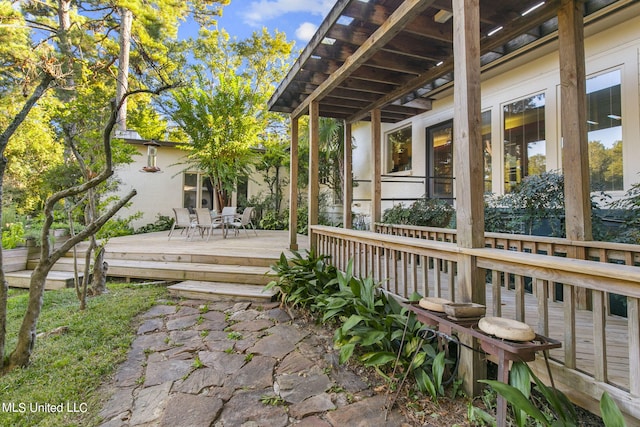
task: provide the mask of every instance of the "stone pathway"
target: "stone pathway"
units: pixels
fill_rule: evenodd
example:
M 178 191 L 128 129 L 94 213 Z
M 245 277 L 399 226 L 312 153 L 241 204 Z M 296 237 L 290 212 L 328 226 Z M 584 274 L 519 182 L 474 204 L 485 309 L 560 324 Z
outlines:
M 126 360 L 118 369 L 111 387 L 113 393 L 100 413 L 104 421 L 101 427 L 146 426 L 280 427 L 296 425 L 301 427 L 406 426 L 410 425 L 396 408 L 385 417 L 385 395 L 376 393 L 355 374 L 337 363 L 338 355 L 332 347 L 332 338 L 323 328 L 312 325 L 298 326 L 278 304 L 188 301 L 175 304 L 157 305 L 147 312 Z

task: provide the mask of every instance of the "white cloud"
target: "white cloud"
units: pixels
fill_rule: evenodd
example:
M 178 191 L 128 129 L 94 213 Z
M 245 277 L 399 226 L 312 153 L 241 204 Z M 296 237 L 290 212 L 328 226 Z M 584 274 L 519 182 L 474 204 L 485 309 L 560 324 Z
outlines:
M 295 34 L 298 39 L 304 42 L 308 42 L 313 36 L 317 30 L 318 26 L 309 22 L 304 22 L 296 29 Z
M 252 26 L 260 26 L 266 21 L 279 17 L 288 13 L 303 12 L 315 15 L 326 16 L 333 6 L 336 0 L 317 0 L 311 1 L 289 0 L 260 0 L 258 1 L 252 1 L 243 14 L 244 22 Z

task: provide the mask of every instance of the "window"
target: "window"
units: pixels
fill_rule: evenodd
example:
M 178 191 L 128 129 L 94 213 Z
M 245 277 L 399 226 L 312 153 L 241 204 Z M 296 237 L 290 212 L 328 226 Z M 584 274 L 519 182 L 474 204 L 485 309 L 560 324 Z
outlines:
M 484 163 L 484 191 L 488 193 L 492 192 L 492 153 L 491 136 L 492 138 L 491 129 L 491 110 L 483 112 L 481 117 L 482 123 L 481 127 Z
M 388 133 L 386 139 L 387 151 L 387 158 L 386 173 L 412 170 L 412 127 L 407 127 Z
M 545 112 L 545 98 L 543 93 L 508 104 L 503 107 L 504 155 L 505 179 L 505 192 L 509 191 L 522 181 L 525 176 L 543 173 L 546 169 Z
M 184 174 L 183 195 L 183 207 L 189 208 L 191 210 L 202 207 L 203 208 L 213 209 L 213 188 L 208 178 L 204 175 L 199 173 L 192 172 Z
M 591 191 L 612 191 L 623 190 L 622 126 L 621 105 L 621 70 L 616 70 L 587 79 L 586 83 L 587 93 L 587 118 Z
M 427 195 L 432 198 L 453 199 L 453 122 L 450 120 L 446 122 L 429 128 L 427 128 Z

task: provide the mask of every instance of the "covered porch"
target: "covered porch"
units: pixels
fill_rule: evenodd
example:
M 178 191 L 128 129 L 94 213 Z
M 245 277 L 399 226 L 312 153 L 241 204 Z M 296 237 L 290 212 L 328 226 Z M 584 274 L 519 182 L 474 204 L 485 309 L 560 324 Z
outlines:
M 298 122 L 301 115 L 309 115 L 310 141 L 309 176 L 309 246 L 332 257 L 332 262 L 342 269 L 352 257 L 361 275 L 374 275 L 389 292 L 405 298 L 415 291 L 424 295 L 445 296 L 454 301 L 486 304 L 492 314 L 528 322 L 540 334 L 562 340 L 562 349 L 553 352 L 552 372 L 556 383 L 577 403 L 595 412 L 602 392 L 607 391 L 630 419 L 640 419 L 640 269 L 639 246 L 592 242 L 585 84 L 584 33 L 597 25 L 612 25 L 630 14 L 639 14 L 637 1 L 564 0 L 540 2 L 460 0 L 446 1 L 408 0 L 339 0 L 270 100 L 270 109 L 291 114 L 291 182 L 297 182 Z M 566 239 L 548 239 L 509 235 L 492 236 L 484 232 L 483 197 L 483 151 L 481 133 L 481 81 L 509 62 L 517 62 L 536 49 L 557 50 L 559 61 L 559 96 L 562 106 L 560 115 L 567 232 Z M 318 226 L 318 156 L 320 116 L 345 120 L 345 141 L 351 141 L 354 123 L 370 121 L 371 197 L 372 228 L 381 220 L 382 123 L 395 123 L 430 110 L 433 101 L 447 91 L 453 92 L 453 135 L 457 230 L 405 230 L 376 228 L 376 233 L 351 230 L 352 190 L 351 150 L 345 148 L 344 229 Z M 462 353 L 460 369 L 468 393 L 478 393 L 476 380 L 485 376 L 483 360 L 469 351 Z M 626 318 L 612 316 L 607 307 L 610 293 L 627 298 Z M 296 196 L 291 193 L 290 229 L 296 229 Z M 543 360 L 532 366 L 543 379 L 547 375 Z M 290 234 L 289 248 L 299 248 L 298 235 Z M 477 346 L 469 336 L 468 344 Z

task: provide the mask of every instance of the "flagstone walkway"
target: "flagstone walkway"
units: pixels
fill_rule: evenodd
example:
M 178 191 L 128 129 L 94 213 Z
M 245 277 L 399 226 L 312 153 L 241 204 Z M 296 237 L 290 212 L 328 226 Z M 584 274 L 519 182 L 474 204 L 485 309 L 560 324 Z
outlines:
M 376 392 L 353 372 L 338 364 L 338 354 L 332 347 L 332 336 L 320 326 L 292 322 L 287 312 L 278 308 L 278 304 L 188 301 L 156 305 L 145 314 L 126 361 L 120 366 L 110 387 L 113 393 L 100 413 L 104 420 L 103 427 L 144 426 L 191 427 L 272 427 L 297 426 L 302 427 L 407 426 L 411 425 L 396 408 L 385 417 L 385 394 Z

